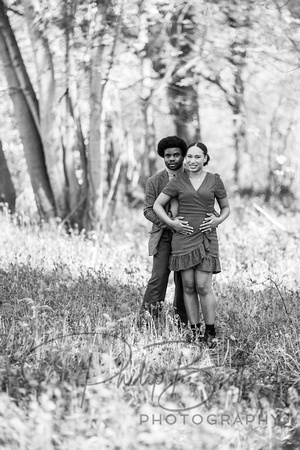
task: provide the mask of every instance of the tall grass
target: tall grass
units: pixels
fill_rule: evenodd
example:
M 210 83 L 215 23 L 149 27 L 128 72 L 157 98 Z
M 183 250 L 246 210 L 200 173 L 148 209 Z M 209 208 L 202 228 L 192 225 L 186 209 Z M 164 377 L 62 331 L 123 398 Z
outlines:
M 147 224 L 139 211 L 123 212 L 107 229 L 87 238 L 75 231 L 51 230 L 45 225 L 16 225 L 8 215 L 0 216 L 1 235 L 0 250 L 0 373 L 2 388 L 0 407 L 0 448 L 19 449 L 129 449 L 158 448 L 171 449 L 288 448 L 289 442 L 296 446 L 299 420 L 299 260 L 298 216 L 287 214 L 278 218 L 289 232 L 281 231 L 248 204 L 239 204 L 219 230 L 222 273 L 214 278 L 214 288 L 218 303 L 217 323 L 218 345 L 213 351 L 185 343 L 183 332 L 177 329 L 171 305 L 174 288 L 171 278 L 167 297 L 160 319 L 155 323 L 151 320 L 139 326 L 138 312 L 151 267 L 151 259 L 147 257 Z

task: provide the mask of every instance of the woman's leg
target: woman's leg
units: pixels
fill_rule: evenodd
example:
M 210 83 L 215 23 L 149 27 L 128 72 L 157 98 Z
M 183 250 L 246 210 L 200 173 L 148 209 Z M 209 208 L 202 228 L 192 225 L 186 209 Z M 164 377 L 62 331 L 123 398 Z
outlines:
M 197 292 L 200 296 L 200 300 L 203 317 L 206 324 L 214 324 L 215 320 L 216 300 L 212 288 L 212 273 L 195 270 L 195 283 Z
M 191 325 L 199 324 L 199 302 L 198 297 L 195 280 L 195 270 L 192 268 L 185 270 L 181 271 L 182 280 L 184 296 L 184 301 L 187 314 L 189 320 Z
M 205 324 L 205 331 L 203 340 L 209 348 L 214 348 L 216 344 L 215 338 L 216 334 L 215 329 L 215 318 L 216 302 L 214 294 L 212 288 L 212 273 L 198 271 L 196 270 L 195 272 L 196 288 L 200 298 L 201 307 Z

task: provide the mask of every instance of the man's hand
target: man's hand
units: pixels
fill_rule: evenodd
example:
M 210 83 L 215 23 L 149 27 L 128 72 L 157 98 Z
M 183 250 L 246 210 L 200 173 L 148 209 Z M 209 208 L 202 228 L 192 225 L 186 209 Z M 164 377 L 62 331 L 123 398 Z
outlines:
M 173 220 L 171 227 L 172 225 L 173 230 L 181 234 L 188 234 L 186 235 L 192 234 L 194 230 L 193 229 L 189 224 L 188 222 L 184 220 L 184 217 L 178 216 Z
M 201 224 L 199 229 L 204 233 L 207 232 L 211 231 L 212 229 L 217 227 L 219 223 L 219 222 L 216 216 L 212 213 L 208 213 L 207 215 L 208 217 L 204 219 L 204 220 Z

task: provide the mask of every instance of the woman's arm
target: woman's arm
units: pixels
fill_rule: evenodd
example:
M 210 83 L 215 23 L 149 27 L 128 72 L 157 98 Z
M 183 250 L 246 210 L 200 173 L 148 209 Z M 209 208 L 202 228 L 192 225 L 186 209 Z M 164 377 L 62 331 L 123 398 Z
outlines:
M 184 221 L 179 218 L 171 219 L 165 211 L 164 206 L 169 202 L 172 197 L 166 194 L 161 193 L 157 198 L 153 205 L 153 209 L 157 216 L 171 228 L 175 231 L 184 233 L 189 234 L 193 232 L 193 228 L 189 226 L 187 221 Z
M 200 231 L 205 232 L 209 231 L 213 228 L 215 228 L 219 225 L 229 216 L 230 212 L 230 208 L 229 204 L 228 199 L 227 197 L 221 199 L 217 199 L 220 209 L 220 216 L 218 217 L 211 213 L 207 213 L 208 217 L 204 219 L 204 220 L 200 226 Z

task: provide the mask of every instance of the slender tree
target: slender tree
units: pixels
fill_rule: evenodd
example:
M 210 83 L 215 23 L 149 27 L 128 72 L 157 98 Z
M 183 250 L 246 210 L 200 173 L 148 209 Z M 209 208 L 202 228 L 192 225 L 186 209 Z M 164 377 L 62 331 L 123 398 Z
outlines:
M 193 76 L 193 65 L 188 63 L 195 58 L 194 42 L 198 39 L 198 46 L 201 47 L 202 33 L 198 31 L 197 20 L 195 23 L 195 12 L 193 3 L 189 1 L 185 1 L 180 8 L 174 9 L 168 29 L 168 38 L 171 52 L 176 54 L 176 64 L 170 81 L 168 87 L 168 96 L 171 113 L 173 117 L 177 135 L 181 136 L 188 142 L 196 141 L 201 139 L 200 119 L 199 112 L 200 108 L 199 104 L 198 85 L 199 81 L 196 76 Z
M 0 142 L 0 202 L 4 202 L 8 203 L 9 208 L 12 213 L 14 213 L 15 209 L 16 193 L 14 187 L 6 161 L 3 149 L 1 139 Z
M 235 0 L 231 2 L 224 1 L 220 9 L 218 3 L 215 7 L 217 12 L 216 31 L 218 34 L 211 37 L 209 42 L 211 51 L 215 48 L 216 56 L 213 62 L 209 55 L 204 62 L 200 71 L 201 76 L 221 89 L 225 96 L 226 101 L 232 112 L 232 131 L 235 154 L 234 173 L 234 180 L 237 186 L 241 187 L 241 181 L 240 176 L 242 155 L 248 151 L 245 99 L 245 95 L 244 74 L 247 68 L 247 50 L 249 43 L 249 34 L 251 26 L 251 12 L 255 6 L 253 1 L 241 1 Z M 221 26 L 224 34 L 224 40 L 218 39 Z
M 97 0 L 95 3 L 95 9 L 93 19 L 93 26 L 91 30 L 91 37 L 90 41 L 91 49 L 90 88 L 90 126 L 88 150 L 88 180 L 89 184 L 86 213 L 85 218 L 85 226 L 87 229 L 94 228 L 101 222 L 104 203 L 105 180 L 106 176 L 105 157 L 105 121 L 104 98 L 105 91 L 108 83 L 111 70 L 114 63 L 116 47 L 119 37 L 120 27 L 123 11 L 123 2 L 121 2 L 119 15 L 115 17 L 111 0 Z M 108 28 L 110 28 L 111 34 L 111 41 L 110 45 L 105 42 L 105 38 Z
M 153 49 L 153 44 L 149 28 L 149 14 L 147 10 L 146 1 L 142 0 L 139 3 L 139 27 L 138 40 L 140 44 L 138 54 L 141 65 L 141 89 L 140 96 L 141 106 L 144 124 L 144 149 L 142 159 L 140 182 L 143 187 L 145 187 L 147 178 L 155 173 L 156 169 L 156 141 L 154 119 L 153 96 L 155 85 L 153 63 L 152 59 Z
M 18 126 L 24 149 L 27 165 L 36 200 L 38 210 L 42 217 L 48 218 L 55 217 L 56 212 L 55 210 L 54 201 L 45 165 L 43 146 L 40 135 L 38 103 L 24 64 L 16 41 L 7 16 L 4 3 L 0 0 L 0 52 L 9 88 L 9 93 L 13 103 Z
M 70 208 L 70 213 L 69 215 L 71 222 L 75 222 L 81 226 L 82 224 L 83 213 L 86 204 L 88 184 L 87 177 L 87 163 L 86 148 L 81 123 L 81 114 L 79 106 L 77 72 L 75 57 L 75 20 L 77 8 L 77 2 L 68 0 L 62 4 L 63 29 L 66 40 L 66 54 L 65 58 L 66 76 L 66 89 L 64 97 L 65 115 L 64 113 L 62 138 L 64 154 L 64 164 L 67 182 L 68 196 Z M 76 169 L 80 170 L 81 178 L 81 184 L 76 174 Z
M 67 183 L 64 162 L 64 157 L 60 127 L 60 109 L 52 58 L 48 42 L 44 30 L 45 25 L 43 22 L 41 9 L 39 0 L 22 0 L 24 10 L 35 58 L 36 69 L 38 76 L 39 102 L 40 124 L 40 129 L 48 175 L 55 202 L 57 215 L 63 219 L 69 211 L 67 195 Z

